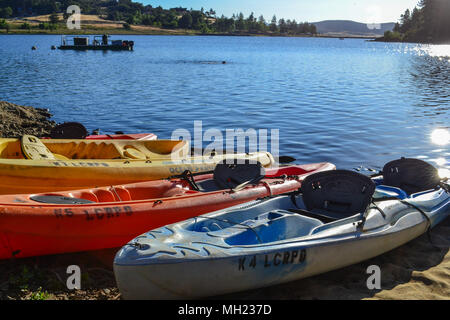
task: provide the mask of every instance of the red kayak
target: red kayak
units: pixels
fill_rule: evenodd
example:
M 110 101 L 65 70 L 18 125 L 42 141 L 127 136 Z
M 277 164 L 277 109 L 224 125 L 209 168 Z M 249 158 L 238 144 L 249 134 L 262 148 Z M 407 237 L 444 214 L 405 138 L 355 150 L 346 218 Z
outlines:
M 66 122 L 53 127 L 49 137 L 43 139 L 78 139 L 101 140 L 111 140 L 109 139 L 118 140 L 156 140 L 157 136 L 152 133 L 143 133 L 125 134 L 121 132 L 117 132 L 116 134 L 94 134 L 88 135 L 88 131 L 81 123 L 75 122 Z M 98 132 L 98 128 L 94 132 Z
M 217 165 L 214 174 L 190 175 L 186 172 L 183 176 L 172 179 L 63 192 L 23 195 L 0 195 L 0 259 L 16 258 L 119 247 L 146 231 L 213 211 L 248 202 L 256 199 L 295 191 L 301 186 L 301 182 L 306 176 L 321 171 L 334 170 L 335 166 L 329 163 L 298 165 L 269 169 L 263 175 L 259 172 L 259 177 L 249 177 L 250 170 L 244 167 L 239 173 L 239 166 Z M 219 173 L 218 167 L 224 169 Z

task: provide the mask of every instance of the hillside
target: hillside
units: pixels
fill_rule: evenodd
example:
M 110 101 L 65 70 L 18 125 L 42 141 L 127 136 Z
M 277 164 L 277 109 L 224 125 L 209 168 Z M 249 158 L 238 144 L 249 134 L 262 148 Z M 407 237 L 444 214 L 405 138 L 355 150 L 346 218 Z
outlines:
M 83 15 L 98 16 L 115 24 L 121 21 L 121 26 L 127 31 L 136 26 L 135 30 L 153 28 L 168 30 L 175 30 L 179 33 L 185 33 L 188 29 L 191 33 L 210 34 L 268 35 L 298 36 L 316 35 L 316 27 L 308 22 L 298 22 L 294 20 L 284 19 L 267 21 L 262 15 L 258 17 L 252 13 L 246 18 L 243 13 L 235 14 L 231 17 L 218 16 L 214 9 L 205 10 L 203 7 L 199 10 L 189 9 L 181 7 L 165 9 L 160 6 L 155 7 L 130 0 L 58 0 L 26 0 L 21 1 L 9 0 L 0 0 L 0 29 L 8 31 L 15 28 L 3 19 L 22 19 L 39 16 L 50 15 L 50 20 L 47 24 L 40 22 L 37 27 L 27 22 L 22 23 L 18 28 L 32 32 L 37 32 L 36 28 L 53 32 L 62 27 L 61 19 L 57 18 L 55 14 L 64 15 L 64 21 L 69 16 L 65 11 L 69 5 L 78 5 Z M 102 20 L 96 20 L 94 24 L 99 25 Z M 105 22 L 102 27 L 109 23 Z
M 184 35 L 193 34 L 194 30 L 178 29 L 169 29 L 158 27 L 142 25 L 134 25 L 127 30 L 123 28 L 124 21 L 115 21 L 107 20 L 103 17 L 96 15 L 81 14 L 81 18 L 82 30 L 71 30 L 67 29 L 63 20 L 63 14 L 58 14 L 60 21 L 58 28 L 51 30 L 38 28 L 43 23 L 48 23 L 50 19 L 50 15 L 44 15 L 6 19 L 11 28 L 8 33 L 44 34 L 98 34 L 102 33 L 119 34 L 145 34 L 150 35 L 154 34 L 171 35 L 178 35 L 179 34 Z M 28 29 L 22 29 L 21 27 L 24 23 L 30 26 Z M 0 29 L 0 34 L 4 31 Z
M 331 34 L 335 35 L 340 34 L 346 34 L 358 36 L 382 36 L 385 31 L 391 30 L 395 27 L 395 23 L 384 23 L 380 24 L 381 29 L 369 29 L 369 26 L 366 24 L 353 21 L 345 20 L 328 20 L 319 22 L 312 23 L 317 26 L 317 31 L 322 34 Z

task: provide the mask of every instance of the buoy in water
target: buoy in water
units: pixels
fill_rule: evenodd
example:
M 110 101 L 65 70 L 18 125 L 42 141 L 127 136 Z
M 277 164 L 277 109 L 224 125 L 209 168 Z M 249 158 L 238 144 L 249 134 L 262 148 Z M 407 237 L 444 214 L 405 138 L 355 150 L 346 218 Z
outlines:
M 37 48 L 38 47 L 34 46 L 30 49 L 35 50 L 37 50 Z
M 56 46 L 52 45 L 54 46 L 51 46 L 51 50 L 56 50 Z

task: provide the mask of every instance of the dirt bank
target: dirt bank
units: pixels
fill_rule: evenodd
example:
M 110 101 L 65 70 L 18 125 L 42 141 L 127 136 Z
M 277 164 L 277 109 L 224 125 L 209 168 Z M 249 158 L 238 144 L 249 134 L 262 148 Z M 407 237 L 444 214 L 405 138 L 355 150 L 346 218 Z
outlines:
M 27 106 L 22 106 L 0 100 L 0 137 L 19 137 L 25 134 L 33 135 L 40 137 L 49 135 L 51 130 L 56 124 L 55 122 L 48 119 L 52 116 L 47 109 L 35 108 Z

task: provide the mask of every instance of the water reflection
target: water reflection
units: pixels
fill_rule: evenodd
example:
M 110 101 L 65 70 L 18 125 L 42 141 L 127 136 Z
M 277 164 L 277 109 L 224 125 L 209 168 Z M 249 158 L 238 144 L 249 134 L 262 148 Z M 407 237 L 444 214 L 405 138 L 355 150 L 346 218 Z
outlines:
M 428 55 L 424 56 L 420 55 L 412 58 L 411 68 L 410 72 L 412 81 L 414 82 L 417 89 L 423 92 L 424 95 L 433 99 L 443 98 L 443 99 L 447 98 L 446 102 L 448 103 L 448 99 L 450 95 L 450 64 L 445 58 L 445 60 L 438 57 Z M 435 100 L 431 100 L 432 103 Z
M 444 59 L 448 61 L 449 60 L 444 58 L 450 58 L 450 45 L 430 45 L 427 51 L 430 56 L 442 58 L 444 61 Z
M 444 59 L 446 58 L 450 58 L 450 45 L 419 45 L 412 49 L 412 51 L 418 56 L 422 56 L 435 57 Z
M 442 179 L 449 178 L 450 180 L 450 170 L 448 169 L 442 168 L 438 170 L 439 175 Z
M 435 144 L 441 146 L 442 146 L 446 145 L 450 143 L 450 133 L 447 129 L 441 128 L 434 130 L 431 135 L 431 141 Z

